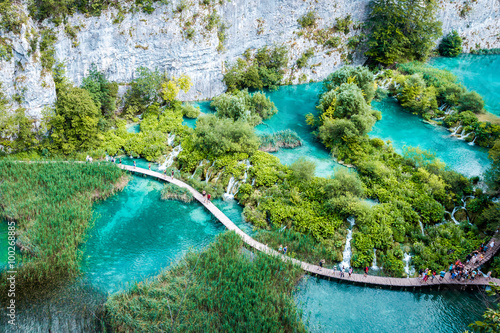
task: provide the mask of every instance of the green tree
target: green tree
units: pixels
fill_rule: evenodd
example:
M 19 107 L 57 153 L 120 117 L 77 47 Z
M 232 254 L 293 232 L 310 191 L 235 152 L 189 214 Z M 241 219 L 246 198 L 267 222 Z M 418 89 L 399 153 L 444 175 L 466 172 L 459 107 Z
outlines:
M 363 94 L 367 103 L 370 103 L 373 98 L 375 94 L 375 89 L 374 78 L 373 74 L 367 67 L 361 66 L 354 67 L 352 66 L 344 66 L 338 70 L 328 76 L 324 82 L 324 88 L 327 90 L 331 90 L 340 85 L 344 83 L 350 83 L 350 80 L 358 86 L 363 92 Z
M 436 4 L 434 0 L 425 1 L 413 0 L 372 0 L 369 4 L 369 8 L 368 27 L 371 31 L 367 42 L 369 50 L 365 53 L 375 62 L 390 65 L 397 62 L 404 62 L 410 60 L 425 60 L 434 46 L 434 42 L 441 34 L 441 23 L 436 20 Z
M 50 138 L 52 142 L 50 148 L 62 151 L 65 155 L 75 151 L 89 149 L 97 145 L 98 133 L 98 125 L 100 113 L 91 96 L 87 90 L 79 88 L 71 87 L 60 92 L 57 99 L 54 117 L 50 120 L 51 131 Z
M 307 183 L 311 181 L 315 174 L 316 167 L 315 163 L 303 157 L 301 157 L 289 166 L 292 172 L 292 176 L 295 181 L 301 183 Z
M 97 107 L 101 109 L 103 115 L 110 117 L 116 108 L 116 99 L 118 91 L 118 86 L 116 82 L 109 82 L 103 73 L 98 71 L 96 64 L 92 64 L 89 70 L 89 74 L 84 78 L 82 83 L 81 88 L 86 89 L 91 95 L 93 100 Z
M 422 74 L 419 73 L 408 76 L 406 76 L 398 80 L 400 87 L 398 90 L 397 98 L 403 107 L 409 109 L 413 112 L 416 112 L 420 114 L 424 114 L 430 111 L 437 109 L 436 91 L 433 86 L 427 87 L 425 80 L 423 78 Z
M 460 36 L 458 35 L 457 31 L 454 30 L 451 32 L 443 38 L 439 46 L 439 52 L 441 56 L 451 57 L 455 57 L 462 53 L 462 40 Z

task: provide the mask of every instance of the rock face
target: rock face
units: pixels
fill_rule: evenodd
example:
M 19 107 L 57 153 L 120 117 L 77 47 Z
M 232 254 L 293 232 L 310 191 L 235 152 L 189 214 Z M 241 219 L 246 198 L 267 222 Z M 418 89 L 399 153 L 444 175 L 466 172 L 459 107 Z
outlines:
M 109 80 L 126 83 L 133 79 L 136 68 L 143 66 L 164 70 L 170 75 L 188 74 L 194 83 L 190 93 L 180 96 L 183 100 L 207 99 L 223 92 L 226 88 L 222 81 L 226 61 L 232 62 L 249 48 L 254 49 L 273 44 L 285 44 L 289 51 L 290 60 L 286 78 L 293 83 L 306 80 L 321 80 L 334 70 L 344 65 L 348 50 L 346 44 L 349 37 L 359 34 L 361 30 L 351 29 L 350 34 L 336 33 L 342 40 L 342 45 L 335 50 L 318 44 L 314 39 L 301 36 L 297 19 L 313 9 L 319 17 L 318 28 L 333 26 L 336 18 L 343 18 L 350 14 L 355 24 L 363 21 L 366 17 L 368 0 L 318 0 L 314 1 L 294 0 L 234 0 L 211 8 L 200 6 L 196 0 L 181 13 L 173 13 L 180 0 L 175 0 L 174 4 L 166 5 L 157 3 L 154 12 L 150 14 L 139 12 L 120 15 L 116 9 L 110 9 L 98 17 L 86 17 L 78 13 L 68 19 L 69 26 L 80 26 L 75 39 L 66 34 L 64 26 L 54 27 L 51 23 L 37 24 L 30 19 L 24 26 L 20 35 L 0 33 L 4 40 L 11 41 L 14 56 L 9 60 L 0 60 L 0 81 L 7 96 L 12 97 L 16 94 L 25 96 L 21 106 L 26 108 L 32 117 L 39 118 L 43 107 L 52 105 L 56 97 L 52 74 L 43 71 L 39 61 L 40 51 L 29 53 L 29 34 L 44 27 L 51 27 L 57 34 L 55 59 L 65 63 L 67 77 L 77 85 L 81 83 L 91 64 L 95 63 L 100 70 L 105 72 Z M 441 2 L 438 16 L 443 23 L 443 34 L 455 29 L 464 39 L 464 52 L 479 48 L 500 48 L 500 23 L 499 2 L 495 0 L 479 0 L 470 3 L 471 9 L 464 14 L 463 3 Z M 227 26 L 223 50 L 218 50 L 219 40 L 216 28 L 209 32 L 206 27 L 207 18 L 215 9 Z M 303 69 L 297 69 L 296 60 L 309 48 L 314 48 L 314 55 Z M 364 62 L 361 51 L 351 60 L 355 65 Z M 193 39 L 188 39 L 185 32 L 189 29 L 194 29 Z M 18 107 L 17 103 L 13 102 L 13 108 Z

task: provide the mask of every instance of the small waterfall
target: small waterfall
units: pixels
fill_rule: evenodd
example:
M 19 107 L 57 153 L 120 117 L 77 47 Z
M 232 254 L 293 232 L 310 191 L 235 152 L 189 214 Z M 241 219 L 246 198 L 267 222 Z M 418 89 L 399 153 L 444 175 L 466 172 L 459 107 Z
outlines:
M 211 166 L 207 169 L 205 180 L 208 185 L 208 181 L 209 182 L 212 169 L 215 163 L 215 161 L 214 161 Z
M 463 135 L 458 138 L 461 140 L 465 140 L 465 138 L 466 138 L 472 134 L 474 133 L 472 132 L 467 133 L 464 137 Z
M 159 168 L 159 170 L 164 170 L 171 166 L 173 164 L 174 160 L 179 154 L 182 150 L 182 149 L 181 145 L 179 145 L 175 147 L 174 148 L 170 154 L 166 157 L 165 161 Z
M 175 134 L 168 134 L 167 140 L 167 144 L 170 146 L 172 146 L 174 142 L 175 136 Z
M 413 272 L 411 272 L 415 269 L 411 268 L 411 270 L 409 264 L 412 258 L 413 257 L 409 254 L 405 252 L 404 254 L 403 261 L 405 264 L 404 270 L 407 275 L 407 279 L 408 277 L 409 279 L 410 275 L 413 275 Z
M 458 132 L 462 127 L 461 125 L 460 125 L 456 127 L 450 136 L 456 136 Z
M 224 200 L 230 200 L 234 199 L 234 196 L 233 189 L 238 183 L 235 179 L 232 175 L 229 181 L 227 189 L 223 196 Z
M 461 207 L 456 206 L 450 214 L 452 221 L 457 225 L 461 223 L 455 219 L 454 215 L 458 209 L 461 209 Z
M 424 232 L 424 228 L 422 223 L 419 219 L 419 223 L 421 230 L 422 235 L 425 236 Z
M 254 178 L 253 177 L 251 184 L 253 187 L 255 184 L 256 179 Z
M 447 104 L 446 103 L 442 105 L 439 107 L 439 110 L 442 111 L 446 108 Z
M 350 217 L 346 220 L 350 223 L 351 227 L 348 231 L 348 233 L 346 239 L 345 248 L 343 252 L 343 259 L 341 263 L 340 264 L 340 268 L 343 267 L 347 268 L 350 267 L 351 256 L 352 254 L 351 248 L 352 232 L 353 226 L 355 225 L 355 221 L 354 217 Z
M 371 268 L 374 270 L 379 270 L 379 266 L 378 268 L 377 264 L 376 251 L 377 251 L 374 247 L 373 251 L 374 253 L 374 257 Z
M 443 117 L 435 118 L 433 119 L 436 121 L 445 120 L 443 119 L 447 116 L 441 116 Z
M 475 142 L 477 138 L 477 137 L 476 135 L 472 141 L 468 143 L 468 145 L 473 146 L 475 145 Z
M 199 165 L 197 166 L 199 167 L 196 167 L 193 173 L 189 178 L 193 178 L 196 173 L 196 172 L 198 169 L 199 168 L 202 166 L 203 162 L 202 160 Z

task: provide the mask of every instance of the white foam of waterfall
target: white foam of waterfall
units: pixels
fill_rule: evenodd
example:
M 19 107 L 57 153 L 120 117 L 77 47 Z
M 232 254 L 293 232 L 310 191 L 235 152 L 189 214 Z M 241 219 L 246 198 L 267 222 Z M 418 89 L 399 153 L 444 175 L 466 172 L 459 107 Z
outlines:
M 472 134 L 474 132 L 470 132 L 465 135 L 466 136 L 463 135 L 458 138 L 461 140 L 465 140 L 465 138 L 466 138 Z
M 422 223 L 419 219 L 419 222 L 421 230 L 422 235 L 425 236 L 424 232 L 424 228 Z
M 197 171 L 199 167 L 201 167 L 203 163 L 203 161 L 201 161 L 199 165 L 198 166 L 198 167 L 197 166 L 193 173 L 189 178 L 193 178 L 196 173 L 196 171 Z
M 346 220 L 350 223 L 351 227 L 348 231 L 348 233 L 346 239 L 345 247 L 343 253 L 343 259 L 341 263 L 340 264 L 340 268 L 344 267 L 346 268 L 350 267 L 350 264 L 352 252 L 351 248 L 352 232 L 353 226 L 355 225 L 355 221 L 354 217 L 350 217 Z
M 168 134 L 167 140 L 167 144 L 170 146 L 172 146 L 174 142 L 175 136 L 175 134 Z
M 373 251 L 374 253 L 374 257 L 371 268 L 374 270 L 379 270 L 379 266 L 378 268 L 377 264 L 376 251 L 377 251 L 374 247 Z
M 251 184 L 253 187 L 255 184 L 256 179 L 254 178 L 253 177 Z
M 171 153 L 167 156 L 164 162 L 159 168 L 159 170 L 164 170 L 171 166 L 173 164 L 174 160 L 179 154 L 182 150 L 182 149 L 181 145 L 175 146 Z
M 232 177 L 230 178 L 226 192 L 225 194 L 224 192 L 223 199 L 225 200 L 229 200 L 234 199 L 234 196 L 233 189 L 238 182 L 235 180 L 234 176 L 230 176 Z
M 414 268 L 410 268 L 409 264 L 411 260 L 412 256 L 409 254 L 405 252 L 404 254 L 403 261 L 405 264 L 404 270 L 407 275 L 407 279 L 408 278 L 412 275 L 413 275 Z
M 454 130 L 451 135 L 452 136 L 456 136 L 456 135 L 458 132 L 462 127 L 463 126 L 459 125 L 452 130 Z
M 472 141 L 468 143 L 470 146 L 474 146 L 475 144 L 475 142 L 477 138 L 477 137 L 476 135 Z
M 446 103 L 442 105 L 439 107 L 439 110 L 442 111 L 446 108 L 447 104 Z
M 211 166 L 207 169 L 206 175 L 206 179 L 205 180 L 208 185 L 208 181 L 209 182 L 212 169 L 215 163 L 215 161 L 214 161 Z

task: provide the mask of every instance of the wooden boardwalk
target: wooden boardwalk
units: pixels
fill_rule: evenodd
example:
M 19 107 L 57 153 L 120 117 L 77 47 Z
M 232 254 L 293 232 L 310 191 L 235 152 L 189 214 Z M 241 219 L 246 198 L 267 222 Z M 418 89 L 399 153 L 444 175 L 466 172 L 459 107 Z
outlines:
M 137 167 L 120 164 L 118 164 L 119 168 L 132 172 L 143 174 L 161 180 L 169 182 L 181 187 L 188 189 L 198 201 L 216 217 L 228 230 L 232 230 L 242 237 L 244 242 L 257 250 L 273 256 L 277 256 L 301 266 L 302 269 L 307 272 L 323 278 L 340 280 L 358 284 L 394 288 L 427 288 L 453 287 L 465 290 L 466 289 L 476 288 L 485 286 L 492 282 L 496 284 L 500 284 L 500 280 L 495 278 L 488 279 L 483 277 L 477 278 L 473 281 L 464 281 L 452 280 L 448 272 L 443 279 L 437 278 L 424 282 L 419 278 L 397 278 L 358 274 L 352 274 L 350 278 L 346 272 L 344 277 L 340 277 L 340 272 L 304 262 L 285 256 L 263 244 L 255 240 L 241 230 L 221 211 L 212 202 L 206 203 L 203 202 L 203 197 L 199 192 L 189 185 L 177 179 L 166 176 L 160 173 Z M 491 253 L 491 257 L 498 248 L 496 244 L 494 249 Z M 495 243 L 500 243 L 496 239 Z

